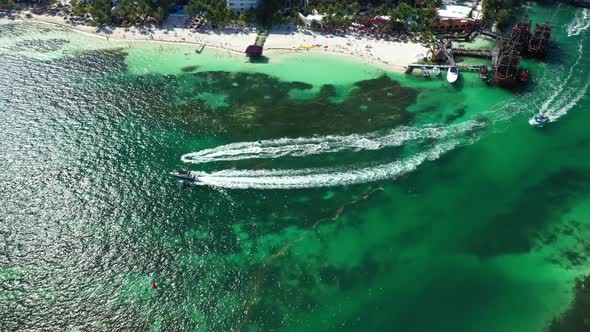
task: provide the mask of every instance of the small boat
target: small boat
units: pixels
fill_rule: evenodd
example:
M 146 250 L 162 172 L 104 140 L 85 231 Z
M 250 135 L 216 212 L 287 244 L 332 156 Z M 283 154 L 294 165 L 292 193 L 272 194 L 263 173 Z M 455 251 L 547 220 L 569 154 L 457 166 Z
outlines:
M 531 125 L 539 128 L 544 126 L 547 123 L 551 121 L 549 117 L 544 114 L 538 114 L 529 120 L 529 124 Z
M 447 78 L 448 82 L 453 83 L 457 81 L 459 71 L 457 67 L 453 66 L 450 66 L 447 73 Z
M 427 78 L 431 76 L 430 75 L 427 68 L 424 66 L 420 69 L 422 69 L 422 72 L 423 76 Z
M 201 182 L 201 181 L 197 175 L 192 173 L 192 172 L 185 170 L 181 170 L 177 172 L 171 172 L 170 174 L 179 180 L 183 181 L 194 182 Z
M 434 67 L 433 69 L 433 73 L 438 76 L 439 74 L 440 76 L 441 71 L 439 67 Z
M 489 72 L 487 66 L 481 66 L 480 69 L 480 79 L 481 79 L 487 82 L 489 79 Z

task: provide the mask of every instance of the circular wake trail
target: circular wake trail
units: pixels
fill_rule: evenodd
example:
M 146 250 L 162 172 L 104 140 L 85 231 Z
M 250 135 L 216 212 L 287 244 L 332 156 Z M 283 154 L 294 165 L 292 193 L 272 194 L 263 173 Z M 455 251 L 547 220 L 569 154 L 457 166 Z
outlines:
M 428 160 L 435 160 L 445 153 L 462 144 L 457 140 L 451 140 L 446 142 L 437 144 L 425 151 L 399 161 L 368 167 L 343 169 L 339 168 L 306 169 L 292 170 L 225 170 L 211 173 L 201 172 L 192 172 L 197 176 L 201 184 L 219 187 L 237 189 L 286 189 L 326 187 L 357 184 L 395 178 L 416 169 L 419 165 Z
M 347 151 L 377 150 L 389 147 L 403 146 L 404 143 L 429 140 L 439 140 L 452 135 L 467 132 L 484 126 L 482 122 L 468 121 L 463 123 L 451 126 L 425 127 L 421 128 L 411 127 L 401 127 L 385 132 L 381 131 L 364 134 L 355 134 L 343 136 L 332 135 L 319 137 L 285 138 L 252 142 L 242 142 L 229 144 L 183 155 L 180 159 L 186 163 L 202 164 L 211 162 L 245 160 L 250 159 L 273 159 L 283 157 L 298 157 Z

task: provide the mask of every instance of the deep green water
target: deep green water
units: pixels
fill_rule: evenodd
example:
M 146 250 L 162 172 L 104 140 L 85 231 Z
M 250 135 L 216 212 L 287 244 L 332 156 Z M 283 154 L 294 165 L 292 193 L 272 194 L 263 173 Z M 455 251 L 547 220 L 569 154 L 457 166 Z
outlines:
M 246 63 L 242 57 L 211 50 L 197 56 L 190 47 L 155 44 L 116 44 L 45 25 L 0 22 L 0 331 L 415 331 L 542 332 L 567 309 L 574 298 L 575 280 L 587 273 L 590 254 L 590 97 L 590 32 L 589 11 L 563 6 L 526 6 L 533 21 L 551 20 L 556 41 L 546 62 L 525 61 L 532 74 L 531 85 L 513 93 L 483 84 L 476 75 L 463 73 L 458 86 L 451 86 L 442 79 L 395 74 L 349 60 L 322 55 L 271 54 L 268 63 Z M 175 182 L 167 173 L 182 168 L 200 171 L 209 186 L 191 186 Z M 541 108 L 555 120 L 543 129 L 532 128 L 526 121 Z

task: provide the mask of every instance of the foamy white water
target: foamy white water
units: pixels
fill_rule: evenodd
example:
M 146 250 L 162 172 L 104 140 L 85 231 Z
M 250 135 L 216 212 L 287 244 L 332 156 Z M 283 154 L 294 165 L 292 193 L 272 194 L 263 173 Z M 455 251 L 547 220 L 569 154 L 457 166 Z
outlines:
M 571 109 L 584 97 L 585 97 L 589 87 L 590 87 L 590 79 L 587 79 L 586 83 L 580 88 L 576 89 L 572 89 L 571 93 L 566 94 L 572 98 L 564 100 L 568 102 L 566 104 L 557 108 L 552 112 L 550 113 L 549 118 L 552 122 L 556 120 L 567 113 Z
M 435 160 L 445 153 L 460 145 L 458 139 L 445 142 L 437 144 L 425 151 L 399 161 L 368 167 L 343 169 L 339 168 L 306 169 L 294 170 L 225 170 L 213 173 L 195 172 L 202 184 L 218 187 L 238 189 L 284 189 L 325 187 L 347 185 L 392 179 L 416 169 L 419 165 L 428 160 Z
M 567 33 L 568 37 L 577 36 L 585 31 L 590 28 L 590 10 L 586 8 L 577 11 L 574 18 L 567 27 Z
M 273 159 L 288 156 L 298 157 L 346 151 L 375 150 L 390 147 L 400 146 L 409 142 L 429 140 L 438 140 L 453 135 L 468 132 L 484 126 L 482 122 L 468 121 L 463 123 L 451 126 L 425 127 L 421 128 L 409 127 L 401 127 L 385 132 L 381 131 L 364 134 L 355 134 L 343 136 L 332 135 L 319 137 L 285 138 L 252 142 L 244 142 L 234 143 L 183 155 L 181 158 L 182 162 L 199 164 L 203 163 L 252 159 Z
M 570 66 L 568 73 L 564 80 L 554 80 L 560 84 L 555 88 L 553 93 L 542 105 L 538 113 L 547 114 L 554 110 L 556 98 L 559 98 L 557 102 L 564 100 L 564 91 L 568 85 L 570 85 L 574 73 L 579 74 L 578 71 L 575 71 L 580 63 L 583 57 L 583 42 L 582 40 L 578 42 L 578 48 L 577 57 L 572 66 Z M 547 79 L 553 79 L 560 76 L 558 71 L 554 75 L 550 75 L 553 77 Z

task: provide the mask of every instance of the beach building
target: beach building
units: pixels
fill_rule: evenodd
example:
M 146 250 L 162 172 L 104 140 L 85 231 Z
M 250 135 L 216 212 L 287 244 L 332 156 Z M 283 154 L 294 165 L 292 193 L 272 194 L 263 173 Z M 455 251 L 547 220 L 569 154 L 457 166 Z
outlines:
M 312 23 L 316 23 L 323 27 L 323 19 L 325 15 L 320 14 L 315 10 L 313 10 L 312 14 L 305 16 L 304 15 L 300 13 L 298 14 L 302 21 L 305 25 L 306 27 L 310 27 Z
M 248 10 L 257 8 L 260 3 L 260 0 L 227 0 L 227 3 L 229 7 L 233 10 L 237 12 L 244 12 Z
M 478 7 L 472 7 L 461 5 L 444 5 L 437 9 L 438 22 L 434 23 L 432 27 L 435 33 L 469 33 L 481 27 L 483 20 L 483 15 Z

